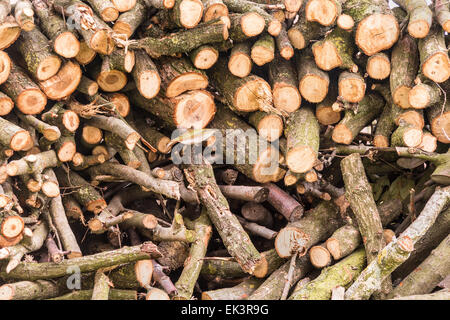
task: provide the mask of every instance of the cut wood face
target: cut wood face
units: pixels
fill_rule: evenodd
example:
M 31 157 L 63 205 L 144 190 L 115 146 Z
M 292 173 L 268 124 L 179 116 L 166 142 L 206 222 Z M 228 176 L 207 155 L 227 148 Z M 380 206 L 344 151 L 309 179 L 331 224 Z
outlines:
M 358 46 L 366 55 L 370 56 L 374 54 L 390 48 L 393 46 L 398 39 L 399 35 L 399 26 L 396 18 L 392 15 L 376 14 L 372 14 L 361 21 L 358 25 L 355 36 L 355 41 Z
M 393 97 L 394 103 L 404 109 L 408 109 L 412 107 L 409 103 L 409 93 L 411 89 L 410 87 L 404 86 L 399 86 L 393 93 Z
M 146 296 L 146 300 L 170 300 L 170 298 L 167 293 L 161 290 L 156 288 L 153 288 L 148 291 Z
M 69 110 L 65 112 L 64 113 L 62 117 L 62 122 L 67 130 L 71 132 L 75 132 L 78 129 L 80 120 L 79 119 L 78 115 L 74 112 L 70 110 Z
M 44 109 L 47 102 L 47 98 L 45 94 L 41 90 L 37 89 L 28 89 L 19 94 L 16 103 L 17 107 L 22 113 L 32 115 L 41 113 Z
M 333 69 L 341 65 L 342 65 L 342 60 L 338 53 L 337 49 L 335 47 L 330 41 L 326 41 L 317 44 L 312 47 L 313 52 L 317 66 L 323 70 L 328 71 Z
M 346 14 L 341 14 L 338 18 L 337 20 L 337 24 L 341 29 L 346 30 L 351 30 L 354 26 L 354 21 L 352 17 Z
M 272 105 L 272 94 L 271 89 L 268 83 L 262 79 L 255 79 L 247 82 L 235 92 L 235 101 L 234 105 L 239 111 L 248 112 L 263 110 L 268 106 Z
M 221 3 L 216 3 L 211 5 L 206 9 L 206 10 L 203 18 L 205 22 L 221 17 L 228 16 L 229 11 L 227 6 L 225 4 Z
M 315 103 L 321 102 L 326 96 L 328 92 L 329 81 L 315 75 L 307 75 L 300 81 L 299 88 L 301 93 L 304 98 L 310 102 Z
M 40 87 L 49 98 L 53 100 L 60 100 L 69 96 L 75 91 L 79 84 L 81 80 L 82 74 L 80 66 L 76 63 L 69 61 L 62 67 L 60 69 L 57 74 L 45 81 L 39 82 Z
M 410 21 L 408 25 L 408 33 L 415 38 L 423 38 L 427 36 L 430 30 L 430 26 L 427 20 L 416 20 L 414 21 Z
M 298 30 L 294 29 L 290 29 L 288 32 L 288 36 L 290 41 L 294 48 L 299 49 L 299 50 L 304 48 L 305 46 L 305 41 L 302 33 Z
M 285 170 L 280 169 L 278 165 L 281 161 L 279 152 L 270 146 L 270 147 L 260 153 L 256 162 L 253 168 L 253 175 L 255 181 L 261 183 L 274 182 L 278 181 L 284 177 Z
M 131 10 L 136 4 L 136 0 L 111 0 L 115 7 L 119 12 L 123 12 Z
M 261 137 L 271 142 L 276 140 L 282 135 L 283 129 L 283 122 L 281 117 L 277 115 L 273 114 L 272 114 L 265 117 L 259 122 L 258 127 L 258 132 Z
M 216 110 L 214 100 L 210 93 L 202 90 L 196 90 L 184 94 L 178 97 L 179 101 L 176 106 L 174 118 L 175 122 L 179 128 L 188 128 L 201 129 L 207 126 L 207 125 L 212 119 Z
M 61 60 L 56 55 L 52 55 L 43 60 L 38 67 L 36 74 L 38 80 L 46 80 L 55 75 L 58 71 L 61 65 Z
M 418 148 L 419 148 L 427 152 L 433 152 L 436 150 L 437 146 L 437 138 L 433 135 L 428 132 L 424 134 L 422 138 L 422 141 Z
M 415 147 L 419 146 L 422 141 L 422 134 L 423 136 L 422 130 L 416 129 L 417 128 L 412 128 L 408 130 L 407 130 L 404 135 L 403 137 L 404 143 L 405 141 L 406 146 L 411 147 Z
M 422 109 L 428 106 L 431 97 L 429 96 L 428 91 L 426 88 L 420 85 L 416 86 L 410 90 L 409 95 L 409 100 L 408 100 L 411 106 L 416 109 Z
M 209 49 L 201 50 L 197 55 L 194 62 L 195 67 L 202 70 L 205 70 L 210 68 L 217 62 L 219 55 L 217 51 L 211 48 L 212 49 Z
M 346 101 L 354 103 L 360 102 L 364 97 L 366 88 L 366 85 L 363 79 L 346 79 L 339 82 L 339 96 L 340 96 Z
M 401 114 L 395 121 L 398 126 L 403 121 L 406 123 L 410 124 L 420 129 L 423 129 L 424 125 L 424 118 L 418 111 L 412 110 L 411 111 L 407 111 Z
M 4 116 L 10 113 L 13 108 L 14 108 L 14 104 L 12 100 L 8 97 L 7 96 L 3 97 L 0 97 L 0 116 Z
M 105 91 L 108 92 L 113 92 L 121 90 L 126 84 L 127 83 L 127 79 L 126 74 L 121 71 L 115 70 L 111 70 L 106 72 L 101 72 L 99 76 L 97 78 L 97 82 L 100 88 Z
M 61 56 L 67 58 L 72 58 L 76 57 L 80 50 L 80 43 L 76 37 L 72 32 L 64 32 L 57 36 L 57 37 L 54 42 L 54 51 Z
M 298 173 L 304 173 L 312 169 L 317 158 L 316 152 L 308 146 L 299 146 L 289 150 L 288 154 L 286 156 L 286 161 L 288 166 L 291 171 Z
M 318 105 L 316 109 L 316 116 L 320 124 L 325 125 L 329 125 L 334 124 L 340 121 L 341 117 L 341 113 L 333 111 L 332 106 Z
M 372 79 L 381 80 L 385 79 L 390 76 L 391 69 L 391 65 L 388 57 L 386 56 L 373 56 L 368 60 L 366 70 L 368 74 Z
M 278 109 L 290 113 L 296 111 L 300 107 L 301 103 L 301 96 L 297 88 L 288 85 L 284 86 L 275 85 L 273 89 L 273 94 L 274 106 Z
M 305 255 L 306 251 L 301 249 L 305 247 L 308 236 L 299 229 L 294 227 L 286 227 L 279 232 L 275 240 L 275 248 L 279 256 L 283 258 L 288 258 L 292 255 L 294 248 L 300 249 L 299 256 Z
M 330 0 L 309 0 L 305 8 L 306 13 L 306 17 L 308 21 L 314 21 L 319 23 L 325 26 L 329 26 L 334 23 L 337 17 L 338 13 L 336 5 L 334 1 Z
M 431 127 L 433 134 L 438 140 L 439 141 L 446 144 L 450 143 L 450 112 L 446 112 L 439 116 L 434 119 L 431 123 Z
M 353 137 L 351 132 L 346 126 L 342 124 L 339 124 L 334 128 L 332 136 L 333 141 L 337 142 L 338 143 L 347 144 L 347 145 L 351 143 L 353 139 Z
M 166 97 L 175 97 L 187 91 L 193 90 L 204 89 L 208 86 L 208 81 L 207 77 L 200 73 L 194 72 L 188 72 L 180 75 L 171 81 L 166 90 Z
M 230 57 L 228 65 L 230 72 L 234 75 L 242 78 L 247 76 L 251 73 L 252 63 L 251 59 L 248 55 L 241 53 L 236 53 Z
M 19 36 L 21 30 L 17 23 L 13 22 L 6 22 L 0 25 L 0 50 L 2 50 L 9 47 L 11 44 L 15 42 Z
M 151 70 L 147 70 L 149 71 L 145 71 L 141 72 L 139 76 L 138 89 L 141 95 L 148 99 L 154 98 L 159 92 L 160 90 L 160 86 L 161 80 L 159 75 L 158 72 Z M 124 74 L 125 80 L 125 82 L 124 86 L 126 83 L 126 75 Z M 116 91 L 118 90 L 113 90 Z
M 263 32 L 265 27 L 265 21 L 259 14 L 252 12 L 251 13 L 245 14 L 241 19 L 241 27 L 243 32 L 249 37 L 257 36 Z
M 196 26 L 200 21 L 203 15 L 203 3 L 199 0 L 183 0 L 180 5 L 179 9 L 180 15 L 180 23 L 186 28 L 192 28 Z
M 83 65 L 90 64 L 88 63 L 92 62 L 96 55 L 96 52 L 87 46 L 87 44 L 83 41 L 81 42 L 80 43 L 80 49 L 78 53 L 75 58 L 77 62 Z
M 0 84 L 5 82 L 8 78 L 10 73 L 11 67 L 11 61 L 8 54 L 6 52 L 0 51 Z
M 425 76 L 434 81 L 440 83 L 446 81 L 450 76 L 450 61 L 447 53 L 439 52 L 432 56 L 427 60 L 423 63 L 422 70 Z
M 95 51 L 101 54 L 107 55 L 111 54 L 114 49 L 115 45 L 113 40 L 106 30 L 100 30 L 95 32 L 90 41 L 90 47 Z
M 260 46 L 256 46 L 252 48 L 251 55 L 253 61 L 259 66 L 261 66 L 273 60 L 274 58 L 274 51 L 270 49 Z
M 67 162 L 72 160 L 76 152 L 76 146 L 74 142 L 70 141 L 67 141 L 63 143 L 59 149 L 57 154 L 58 158 L 61 162 Z
M 8 239 L 12 239 L 20 235 L 22 232 L 24 228 L 24 222 L 22 218 L 18 216 L 11 216 L 4 218 L 2 223 L 1 226 L 1 232 L 4 237 Z

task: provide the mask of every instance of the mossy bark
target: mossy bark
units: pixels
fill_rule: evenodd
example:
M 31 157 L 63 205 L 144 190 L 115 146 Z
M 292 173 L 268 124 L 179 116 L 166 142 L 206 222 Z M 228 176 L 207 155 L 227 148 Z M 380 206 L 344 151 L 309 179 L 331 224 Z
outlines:
M 366 258 L 364 249 L 360 249 L 340 262 L 323 270 L 319 276 L 315 279 L 289 297 L 289 300 L 330 300 L 333 288 L 340 286 L 347 287 L 360 275 L 366 264 Z
M 306 19 L 306 15 L 304 10 L 302 10 L 299 15 L 298 21 L 288 30 L 288 34 L 290 41 L 295 48 L 300 50 L 306 48 L 312 40 L 318 40 L 323 37 L 330 28 L 330 27 L 323 26 L 317 22 L 311 22 Z
M 207 164 L 200 164 L 198 165 L 190 165 L 184 170 L 186 178 L 192 187 L 197 191 L 200 201 L 205 205 L 209 217 L 219 233 L 225 246 L 229 252 L 241 266 L 244 271 L 259 276 L 265 276 L 267 271 L 267 261 L 257 250 L 237 219 L 231 212 L 227 201 L 221 192 L 215 181 L 214 174 L 211 165 Z
M 433 26 L 428 35 L 424 38 L 419 40 L 418 44 L 418 48 L 420 55 L 420 69 L 423 75 L 435 82 L 440 83 L 444 82 L 450 78 L 450 61 L 447 49 L 445 43 L 444 32 L 439 26 Z

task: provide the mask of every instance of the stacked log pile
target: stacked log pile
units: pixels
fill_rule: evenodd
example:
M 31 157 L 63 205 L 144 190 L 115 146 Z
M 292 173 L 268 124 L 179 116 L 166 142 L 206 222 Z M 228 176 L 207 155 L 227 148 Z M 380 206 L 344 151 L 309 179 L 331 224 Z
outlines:
M 449 299 L 450 255 L 450 58 L 450 6 L 446 0 L 395 0 L 395 9 L 383 0 L 0 0 L 0 300 L 180 300 L 199 299 L 262 300 Z

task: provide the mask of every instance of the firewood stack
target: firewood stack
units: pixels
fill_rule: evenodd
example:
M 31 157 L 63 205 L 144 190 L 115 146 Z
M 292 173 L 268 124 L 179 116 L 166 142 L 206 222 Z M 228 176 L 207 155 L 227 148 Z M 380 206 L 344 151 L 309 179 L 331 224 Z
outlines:
M 264 299 L 450 299 L 450 152 L 450 62 L 449 58 L 450 6 L 446 0 L 394 0 L 396 7 L 383 0 L 0 0 L 0 299 L 15 300 L 51 299 L 55 300 Z M 207 148 L 227 162 L 215 163 L 201 151 L 190 155 L 189 161 L 176 161 L 176 151 L 184 157 L 193 146 Z M 230 147 L 230 141 L 252 130 L 258 133 L 252 142 L 249 137 Z M 70 286 L 75 275 L 80 286 Z

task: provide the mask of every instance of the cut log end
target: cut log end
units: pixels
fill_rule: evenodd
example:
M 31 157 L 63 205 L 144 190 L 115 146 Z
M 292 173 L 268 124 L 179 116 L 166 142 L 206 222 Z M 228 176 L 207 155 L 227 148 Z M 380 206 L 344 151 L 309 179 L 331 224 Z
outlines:
M 277 37 L 280 33 L 282 29 L 282 25 L 280 21 L 278 20 L 273 20 L 271 21 L 270 21 L 267 32 L 271 35 L 275 37 Z
M 305 48 L 306 44 L 302 32 L 293 28 L 288 31 L 288 36 L 291 43 L 293 47 L 300 50 L 304 48 Z
M 265 25 L 265 21 L 263 17 L 262 17 L 258 14 L 254 12 L 252 12 L 245 14 L 241 19 L 240 24 L 241 22 L 241 28 L 244 34 L 249 37 L 253 37 L 258 35 L 262 33 L 264 31 Z
M 130 103 L 128 97 L 123 94 L 119 93 L 113 93 L 110 97 L 111 102 L 122 117 L 126 117 L 129 114 L 130 110 Z
M 74 132 L 78 129 L 80 122 L 78 115 L 73 111 L 69 110 L 63 113 L 62 122 L 65 128 L 66 129 L 70 132 Z
M 334 142 L 344 144 L 350 144 L 353 140 L 353 136 L 351 131 L 346 125 L 342 124 L 338 124 L 333 130 L 332 139 Z
M 125 38 L 130 38 L 133 32 L 133 30 L 129 23 L 122 21 L 116 21 L 113 27 L 114 32 L 120 35 L 123 35 L 127 37 Z
M 385 79 L 390 76 L 391 69 L 391 65 L 388 57 L 386 56 L 377 55 L 369 58 L 367 63 L 366 70 L 368 75 L 373 79 L 377 80 L 381 80 Z
M 72 141 L 65 141 L 60 147 L 57 153 L 58 158 L 61 162 L 65 162 L 72 161 L 73 158 L 76 152 L 76 144 Z
M 380 135 L 376 135 L 374 136 L 374 140 L 373 142 L 375 147 L 381 148 L 385 148 L 389 147 L 389 139 L 385 136 Z
M 111 1 L 116 9 L 120 12 L 125 12 L 131 10 L 136 5 L 136 1 L 138 0 L 111 0 Z
M 358 24 L 355 36 L 355 41 L 358 46 L 365 54 L 369 56 L 387 49 L 391 48 L 398 39 L 400 31 L 399 25 L 397 20 L 393 15 L 376 13 L 365 18 Z
M 438 140 L 439 141 L 446 144 L 450 143 L 450 112 L 446 112 L 432 120 L 431 123 L 431 129 L 433 134 Z
M 111 36 L 108 32 L 107 30 L 99 30 L 94 33 L 90 40 L 90 48 L 95 51 L 101 54 L 108 55 L 109 55 L 113 52 L 115 45 L 114 41 Z
M 4 116 L 9 114 L 12 110 L 14 107 L 14 102 L 9 97 L 5 96 L 4 97 L 0 97 L 0 116 Z
M 323 268 L 327 266 L 331 263 L 331 256 L 329 251 L 325 248 L 321 246 L 314 246 L 309 250 L 311 264 L 315 267 L 318 268 Z
M 75 58 L 78 63 L 82 65 L 86 65 L 93 61 L 97 53 L 93 50 L 83 41 L 84 42 L 80 42 L 80 47 L 78 52 Z
M 276 182 L 282 179 L 286 171 L 279 169 L 278 165 L 280 161 L 280 154 L 273 147 L 269 147 L 264 151 L 260 154 L 253 168 L 253 177 L 256 182 L 263 183 L 272 182 Z
M 17 40 L 20 34 L 21 30 L 21 29 L 15 21 L 11 16 L 12 19 L 5 22 L 0 25 L 0 50 L 7 48 Z
M 11 239 L 15 238 L 20 235 L 23 231 L 24 227 L 24 223 L 23 219 L 19 216 L 9 216 L 5 218 L 4 218 L 1 225 L 1 235 L 7 239 Z
M 355 23 L 353 19 L 350 15 L 345 14 L 341 14 L 337 19 L 337 23 L 338 27 L 344 30 L 349 31 L 353 29 Z
M 0 84 L 5 82 L 8 78 L 10 73 L 11 67 L 11 60 L 9 56 L 6 52 L 2 51 L 0 51 Z
M 203 3 L 199 0 L 183 0 L 180 4 L 179 9 L 180 15 L 179 20 L 180 18 L 180 24 L 187 29 L 192 28 L 198 25 L 202 18 L 203 14 L 203 8 L 204 10 Z
M 162 290 L 155 288 L 151 288 L 147 293 L 145 298 L 147 299 L 145 300 L 170 300 L 170 298 L 168 294 Z
M 208 86 L 208 78 L 204 75 L 200 73 L 194 72 L 188 72 L 180 75 L 170 82 L 165 92 L 167 97 L 175 97 L 187 91 L 193 90 L 204 89 Z
M 412 37 L 417 38 L 425 38 L 428 34 L 430 30 L 430 26 L 427 20 L 423 20 L 417 19 L 413 21 L 411 21 L 408 25 L 408 32 Z
M 95 145 L 99 144 L 102 140 L 103 138 L 103 134 L 102 130 L 96 127 L 85 125 L 82 130 L 82 137 L 83 141 L 90 145 Z
M 281 229 L 277 236 L 275 240 L 275 248 L 278 254 L 282 258 L 288 258 L 296 251 L 298 251 L 298 255 L 302 256 L 306 254 L 305 245 L 308 240 L 308 236 L 299 229 L 294 227 L 286 227 Z
M 267 259 L 263 256 L 261 256 L 261 258 L 257 263 L 255 266 L 254 270 L 252 273 L 255 277 L 259 278 L 263 278 L 267 275 L 268 269 L 268 264 Z
M 110 92 L 115 92 L 121 90 L 127 83 L 127 77 L 125 73 L 121 71 L 117 70 L 108 70 L 110 71 L 101 72 L 97 78 L 97 82 L 99 86 L 103 91 Z M 149 89 L 145 85 L 141 85 L 139 89 L 143 89 L 143 92 L 150 91 L 154 85 L 155 79 L 146 72 L 142 75 L 141 80 L 147 85 L 151 85 Z
M 107 205 L 104 199 L 98 199 L 96 200 L 91 201 L 86 205 L 86 209 L 91 212 L 94 212 L 94 214 L 97 214 L 107 207 Z
M 260 110 L 264 111 L 267 105 L 270 105 L 272 102 L 272 92 L 271 88 L 267 82 L 261 78 L 257 78 L 257 79 L 247 82 L 236 91 L 234 99 L 235 101 L 234 105 L 238 111 L 247 112 L 257 111 Z
M 154 98 L 158 94 L 160 87 L 161 80 L 159 75 L 157 71 L 151 70 L 147 70 L 140 73 L 139 77 L 139 81 L 137 82 L 138 86 L 137 87 L 141 95 L 148 99 Z M 126 75 L 122 73 L 124 78 L 125 83 L 126 85 Z M 114 90 L 117 91 L 119 90 Z
M 40 86 L 43 91 L 48 98 L 54 100 L 60 100 L 65 98 L 71 95 L 77 88 L 81 80 L 82 76 L 82 72 L 80 66 L 76 63 L 69 61 L 62 67 L 60 69 L 56 75 L 45 81 L 40 82 Z
M 316 117 L 321 125 L 331 125 L 339 122 L 341 118 L 341 113 L 339 112 L 335 112 L 331 106 L 322 105 L 318 105 L 316 109 Z
M 286 162 L 290 170 L 296 173 L 304 173 L 312 169 L 317 159 L 317 155 L 315 151 L 311 147 L 307 146 L 299 146 L 290 149 L 286 156 Z
M 410 89 L 408 96 L 408 102 L 410 106 L 416 109 L 423 109 L 429 106 L 430 106 L 430 102 L 431 98 L 427 89 L 427 88 L 419 84 Z
M 409 95 L 411 88 L 406 86 L 399 86 L 392 94 L 393 99 L 395 104 L 399 106 L 404 109 L 408 109 L 412 107 L 411 106 L 409 102 Z
M 15 291 L 13 286 L 9 284 L 5 284 L 0 287 L 0 300 L 12 300 L 14 297 Z
M 344 100 L 348 102 L 355 103 L 360 102 L 364 97 L 366 89 L 366 85 L 363 78 L 347 78 L 340 81 L 338 85 L 339 89 L 339 94 Z
M 252 62 L 251 58 L 247 55 L 242 53 L 236 53 L 230 57 L 228 64 L 228 68 L 231 73 L 236 76 L 242 78 L 247 76 L 250 74 L 252 67 Z
M 116 8 L 112 7 L 106 7 L 100 14 L 100 15 L 103 21 L 107 22 L 111 22 L 116 20 L 119 16 L 119 12 Z
M 331 70 L 342 65 L 342 60 L 340 57 L 336 48 L 333 44 L 328 41 L 324 41 L 323 43 L 318 43 L 311 48 L 313 52 L 317 66 L 321 69 L 327 71 Z
M 224 4 L 220 2 L 219 3 L 215 3 L 206 8 L 203 18 L 205 22 L 216 19 L 220 17 L 227 17 L 229 13 L 228 7 Z
M 33 141 L 29 132 L 24 130 L 25 131 L 20 131 L 15 134 L 12 138 L 10 142 L 10 148 L 15 151 L 20 151 L 28 149 L 28 148 L 32 142 Z
M 44 109 L 47 103 L 47 98 L 45 94 L 40 90 L 35 88 L 31 88 L 21 92 L 17 98 L 16 104 L 18 109 L 25 114 L 32 115 L 41 113 Z
M 273 60 L 274 58 L 274 51 L 268 48 L 261 46 L 254 46 L 251 51 L 251 57 L 253 61 L 254 62 L 259 66 L 265 65 L 267 63 Z
M 59 196 L 60 195 L 60 191 L 59 187 L 57 183 L 52 181 L 45 181 L 42 185 L 41 191 L 48 197 L 51 198 L 55 198 Z
M 140 260 L 135 263 L 135 270 L 136 278 L 139 283 L 141 287 L 146 287 L 146 286 L 151 284 L 152 277 L 153 271 L 153 261 L 151 260 Z
M 328 26 L 332 25 L 335 21 L 339 13 L 337 6 L 335 1 L 331 0 L 310 0 L 306 5 L 305 9 L 306 15 L 306 19 L 309 21 L 314 21 L 320 23 L 321 25 Z
M 421 144 L 422 140 L 423 134 L 422 130 L 415 128 L 408 128 L 405 132 L 403 136 L 403 140 L 406 146 L 409 147 L 417 147 Z
M 38 67 L 36 72 L 36 76 L 38 80 L 42 81 L 46 80 L 55 75 L 58 71 L 61 65 L 61 60 L 58 56 L 54 55 L 51 55 L 46 58 L 42 60 Z
M 303 97 L 308 101 L 314 103 L 318 103 L 322 101 L 326 96 L 328 92 L 329 81 L 319 76 L 310 74 L 302 78 L 299 84 L 299 89 Z
M 341 252 L 338 239 L 330 238 L 326 241 L 326 247 L 329 252 L 333 257 L 333 259 L 338 260 L 341 258 Z
M 179 128 L 188 128 L 201 129 L 207 126 L 214 116 L 216 109 L 213 96 L 209 92 L 202 90 L 194 90 L 186 93 L 178 97 L 179 101 L 176 106 L 174 117 L 174 121 Z
M 218 51 L 213 48 L 206 48 L 202 50 L 196 55 L 196 56 L 193 62 L 194 66 L 199 69 L 202 70 L 206 70 L 211 68 L 217 61 L 219 57 L 219 55 Z
M 440 83 L 444 82 L 449 79 L 450 75 L 450 60 L 448 57 L 447 53 L 442 52 L 438 52 L 433 55 L 423 63 L 422 67 L 422 71 L 425 76 L 435 82 Z
M 271 142 L 277 140 L 282 134 L 284 126 L 283 121 L 281 117 L 275 114 L 271 114 L 264 117 L 258 124 L 258 134 L 263 138 Z
M 273 89 L 273 100 L 275 108 L 290 113 L 295 111 L 300 108 L 301 102 L 301 96 L 298 89 L 290 85 L 284 85 L 276 84 Z

